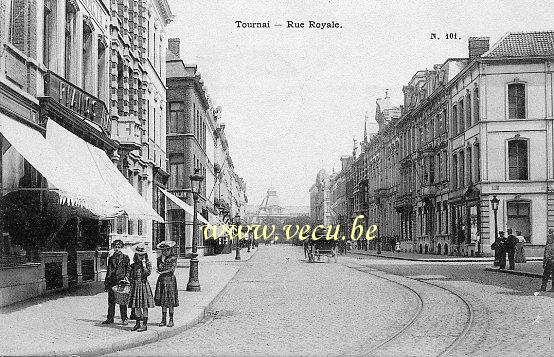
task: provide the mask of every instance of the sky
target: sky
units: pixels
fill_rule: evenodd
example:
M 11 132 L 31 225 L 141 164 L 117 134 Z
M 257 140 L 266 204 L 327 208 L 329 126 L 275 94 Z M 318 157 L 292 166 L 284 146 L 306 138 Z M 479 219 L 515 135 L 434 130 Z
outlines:
M 468 57 L 467 39 L 472 36 L 489 36 L 491 46 L 507 32 L 554 30 L 554 4 L 550 1 L 473 0 L 455 1 L 326 1 L 308 0 L 244 1 L 240 0 L 214 1 L 168 0 L 175 17 L 165 30 L 169 38 L 179 37 L 181 41 L 181 57 L 186 64 L 196 64 L 214 104 L 222 107 L 222 116 L 235 170 L 246 181 L 249 204 L 259 205 L 271 185 L 277 190 L 282 205 L 309 205 L 309 191 L 320 169 L 340 171 L 340 156 L 352 153 L 354 139 L 363 140 L 364 118 L 368 114 L 368 132 L 376 132 L 375 100 L 384 96 L 387 88 L 394 106 L 403 103 L 402 88 L 418 70 L 429 69 L 451 57 Z M 245 23 L 263 23 L 269 21 L 270 28 L 237 28 L 236 20 Z M 309 28 L 309 21 L 340 24 L 338 28 Z M 287 21 L 306 23 L 304 28 L 287 28 Z M 446 33 L 455 33 L 458 39 L 446 39 Z M 439 40 L 430 40 L 431 33 L 436 33 Z

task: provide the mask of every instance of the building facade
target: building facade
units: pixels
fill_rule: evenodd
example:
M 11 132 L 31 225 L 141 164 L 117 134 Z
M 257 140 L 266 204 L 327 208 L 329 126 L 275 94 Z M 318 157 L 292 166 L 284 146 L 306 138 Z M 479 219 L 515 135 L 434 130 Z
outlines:
M 451 58 L 429 70 L 417 71 L 404 89 L 404 103 L 400 110 L 390 108 L 386 101 L 378 100 L 375 120 L 379 123 L 379 131 L 370 141 L 364 140 L 360 157 L 354 155 L 352 164 L 345 174 L 347 199 L 351 216 L 363 211 L 366 202 L 368 222 L 379 223 L 379 238 L 369 245 L 381 244 L 382 249 L 390 249 L 399 240 L 402 250 L 420 253 L 474 255 L 491 254 L 491 245 L 495 240 L 494 219 L 490 201 L 494 196 L 500 200 L 497 223 L 500 231 L 511 228 L 526 237 L 528 254 L 539 255 L 545 240 L 547 229 L 554 227 L 554 221 L 550 214 L 553 152 L 551 143 L 553 96 L 552 68 L 554 32 L 533 32 L 529 33 L 508 33 L 489 49 L 489 38 L 473 37 L 468 40 L 468 58 Z
M 168 172 L 166 153 L 166 70 L 165 61 L 167 42 L 165 27 L 171 22 L 173 15 L 166 0 L 116 0 L 106 5 L 110 6 L 109 47 L 103 56 L 109 59 L 109 92 L 110 114 L 113 128 L 112 138 L 120 143 L 118 152 L 114 159 L 120 170 L 140 195 L 165 219 L 165 198 L 157 187 L 167 188 Z M 129 244 L 144 242 L 150 249 L 166 237 L 166 228 L 164 224 L 122 215 L 112 222 L 110 235 L 111 240 L 120 239 Z
M 330 190 L 330 177 L 326 170 L 321 169 L 316 176 L 316 181 L 310 189 L 310 217 L 313 223 L 316 224 L 329 225 L 331 222 L 331 213 Z
M 236 214 L 245 219 L 245 206 L 247 202 L 245 181 L 236 174 L 229 150 L 229 145 L 225 133 L 225 126 L 221 118 L 221 107 L 214 106 L 203 80 L 195 65 L 186 65 L 180 57 L 180 39 L 170 39 L 167 66 L 168 89 L 167 96 L 168 107 L 167 140 L 169 167 L 169 191 L 189 206 L 193 206 L 189 177 L 197 169 L 204 178 L 200 188 L 200 199 L 198 205 L 198 210 L 203 218 L 212 225 L 234 222 Z M 178 242 L 181 254 L 188 254 L 192 245 L 192 216 L 179 207 L 169 202 L 168 231 L 171 239 Z M 199 254 L 212 254 L 222 252 L 228 243 L 226 239 L 204 241 L 204 237 L 199 237 Z
M 100 271 L 107 255 L 101 251 L 109 246 L 110 218 L 126 214 L 148 220 L 163 220 L 135 191 L 113 164 L 112 158 L 117 157 L 118 142 L 113 139 L 114 127 L 107 105 L 110 101 L 109 82 L 110 4 L 100 0 L 66 0 L 13 1 L 1 0 L 0 5 L 0 136 L 2 151 L 0 163 L 1 202 L 0 228 L 1 232 L 0 305 L 8 304 L 50 291 L 66 288 L 84 281 L 101 279 Z

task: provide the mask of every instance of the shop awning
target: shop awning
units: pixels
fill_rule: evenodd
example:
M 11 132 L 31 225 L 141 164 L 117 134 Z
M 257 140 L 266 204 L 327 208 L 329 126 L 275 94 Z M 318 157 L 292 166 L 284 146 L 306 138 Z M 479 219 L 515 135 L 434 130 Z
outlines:
M 223 223 L 219 218 L 219 217 L 215 215 L 210 212 L 208 212 L 208 221 L 209 221 L 211 225 L 223 225 Z
M 219 219 L 219 217 L 209 212 L 208 213 L 208 219 L 212 227 L 216 226 L 217 238 L 218 238 L 222 236 L 225 232 L 224 228 L 223 228 L 225 224 Z
M 37 131 L 18 121 L 0 113 L 0 131 L 6 140 L 38 171 L 47 179 L 51 188 L 59 193 L 61 203 L 83 207 L 96 216 L 103 218 L 113 217 L 123 213 L 121 209 L 116 202 L 98 192 L 91 190 L 86 180 L 70 168 L 50 143 Z
M 73 172 L 87 181 L 86 189 L 92 191 L 109 202 L 114 202 L 131 218 L 152 220 L 164 222 L 163 218 L 156 212 L 125 178 L 102 150 L 86 142 L 70 132 L 52 120 L 47 122 L 46 139 Z
M 160 187 L 158 187 L 162 193 L 174 203 L 192 216 L 194 216 L 194 208 L 192 207 L 182 200 L 169 192 L 165 190 Z M 207 220 L 201 215 L 197 212 L 197 219 L 201 222 L 205 224 L 209 224 Z

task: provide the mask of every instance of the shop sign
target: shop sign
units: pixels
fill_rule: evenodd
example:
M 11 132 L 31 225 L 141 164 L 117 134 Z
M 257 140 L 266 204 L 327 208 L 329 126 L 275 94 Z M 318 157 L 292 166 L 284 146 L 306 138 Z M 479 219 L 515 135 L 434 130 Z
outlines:
M 49 71 L 45 78 L 45 91 L 46 95 L 51 97 L 63 106 L 75 112 L 84 118 L 98 125 L 109 134 L 110 132 L 111 122 L 107 108 L 104 102 Z

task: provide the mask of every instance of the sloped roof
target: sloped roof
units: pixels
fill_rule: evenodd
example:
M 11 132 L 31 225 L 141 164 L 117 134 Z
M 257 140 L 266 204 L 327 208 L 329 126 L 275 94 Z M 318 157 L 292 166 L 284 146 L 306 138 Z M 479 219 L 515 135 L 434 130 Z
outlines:
M 503 37 L 488 51 L 481 56 L 487 58 L 510 57 L 546 56 L 550 56 L 554 55 L 554 31 L 548 31 L 546 32 L 522 32 L 508 33 Z

